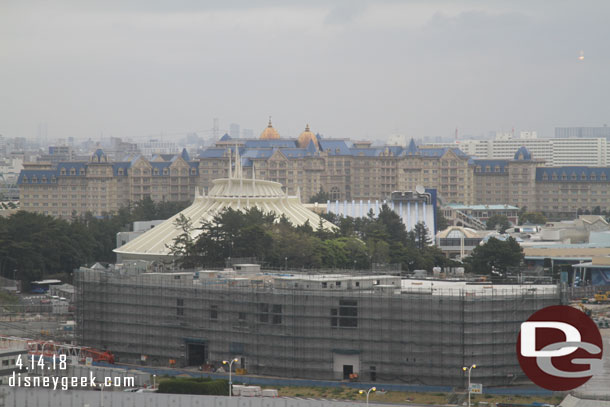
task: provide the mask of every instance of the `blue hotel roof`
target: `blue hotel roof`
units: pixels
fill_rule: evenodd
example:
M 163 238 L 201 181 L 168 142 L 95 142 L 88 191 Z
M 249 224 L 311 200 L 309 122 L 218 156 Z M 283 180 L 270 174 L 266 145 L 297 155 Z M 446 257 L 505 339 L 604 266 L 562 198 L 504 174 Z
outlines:
M 586 181 L 599 182 L 603 182 L 610 181 L 610 167 L 596 167 L 574 166 L 566 166 L 562 167 L 544 167 L 536 168 L 536 181 L 559 181 L 566 182 L 583 181 L 582 176 L 584 175 Z M 575 180 L 572 179 L 572 175 L 576 176 Z M 567 179 L 561 179 L 565 175 Z M 552 179 L 554 175 L 556 179 Z
M 44 183 L 53 183 L 59 176 L 64 177 L 81 177 L 86 176 L 87 168 L 90 162 L 59 162 L 55 168 L 48 170 L 25 169 L 20 172 L 17 182 L 19 184 L 24 184 L 24 178 L 27 178 L 27 183 L 33 183 L 32 180 L 35 179 L 37 184 Z M 138 155 L 130 161 L 108 163 L 112 168 L 114 176 L 127 176 L 129 168 L 142 156 Z M 178 157 L 185 157 L 185 151 L 183 150 L 182 154 L 173 156 L 171 161 L 149 161 L 152 167 L 160 169 L 169 168 Z M 199 161 L 186 161 L 191 169 L 195 169 L 199 175 Z M 94 155 L 99 158 L 104 154 L 99 148 Z M 161 170 L 158 175 L 163 175 Z M 123 170 L 121 175 L 118 171 Z M 93 164 L 99 164 L 95 162 Z
M 57 174 L 57 170 L 22 170 L 19 175 L 17 183 L 22 185 L 24 177 L 27 177 L 28 183 L 44 184 L 51 184 L 56 180 Z M 32 181 L 36 178 L 36 182 Z
M 498 167 L 500 168 L 500 173 L 505 173 L 509 160 L 493 159 L 474 159 L 473 161 L 476 166 L 480 166 L 480 171 L 475 171 L 482 173 L 496 173 L 495 168 Z M 486 168 L 489 167 L 489 170 Z

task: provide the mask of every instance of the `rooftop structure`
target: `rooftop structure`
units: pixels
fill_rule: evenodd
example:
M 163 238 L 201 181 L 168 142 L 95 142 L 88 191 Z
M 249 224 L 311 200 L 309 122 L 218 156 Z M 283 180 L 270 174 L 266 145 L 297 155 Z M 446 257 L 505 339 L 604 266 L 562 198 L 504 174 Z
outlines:
M 162 259 L 170 256 L 170 248 L 174 241 L 183 231 L 175 222 L 182 216 L 186 217 L 193 225 L 198 225 L 204 221 L 211 221 L 215 215 L 229 208 L 236 210 L 246 210 L 252 208 L 257 208 L 266 213 L 275 213 L 278 219 L 283 215 L 295 226 L 302 225 L 308 222 L 313 228 L 321 224 L 326 229 L 331 230 L 336 227 L 303 206 L 298 195 L 290 196 L 282 190 L 282 185 L 277 182 L 243 178 L 242 161 L 236 148 L 235 165 L 234 172 L 232 166 L 232 160 L 229 160 L 229 178 L 217 179 L 213 181 L 214 185 L 207 195 L 196 192 L 193 204 L 184 210 L 120 247 L 114 250 L 121 259 Z M 202 232 L 196 227 L 190 232 L 193 240 Z
M 486 223 L 489 218 L 497 215 L 504 216 L 515 226 L 518 222 L 518 218 L 519 208 L 512 205 L 502 204 L 474 205 L 448 204 L 443 207 L 443 213 L 446 219 L 454 225 L 460 225 L 473 228 L 478 230 L 482 230 L 486 228 Z

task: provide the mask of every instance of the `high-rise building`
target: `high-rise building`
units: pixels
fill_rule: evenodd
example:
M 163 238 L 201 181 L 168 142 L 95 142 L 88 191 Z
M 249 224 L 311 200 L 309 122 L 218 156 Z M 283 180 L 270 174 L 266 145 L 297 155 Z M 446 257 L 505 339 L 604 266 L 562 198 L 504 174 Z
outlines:
M 527 148 L 537 159 L 543 159 L 548 166 L 567 166 L 571 165 L 594 166 L 605 166 L 609 164 L 609 158 L 610 143 L 603 137 L 591 138 L 537 138 L 535 134 L 522 132 L 521 137 L 514 137 L 503 135 L 494 139 L 482 140 L 461 140 L 457 143 L 446 143 L 442 144 L 444 148 L 459 147 L 465 154 L 481 159 L 497 159 L 508 160 L 512 158 L 516 150 L 523 146 Z M 434 145 L 434 147 L 440 147 L 441 145 Z
M 559 127 L 555 128 L 555 138 L 601 138 L 610 139 L 610 127 L 606 125 L 600 127 Z
M 229 131 L 229 135 L 233 138 L 239 138 L 241 134 L 240 133 L 240 125 L 235 123 L 231 123 L 230 126 Z

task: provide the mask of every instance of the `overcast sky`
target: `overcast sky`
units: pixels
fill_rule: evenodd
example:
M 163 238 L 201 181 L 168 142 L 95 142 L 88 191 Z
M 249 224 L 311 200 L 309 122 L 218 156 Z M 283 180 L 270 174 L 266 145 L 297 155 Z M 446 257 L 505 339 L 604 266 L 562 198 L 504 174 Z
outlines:
M 454 133 L 480 135 L 492 130 L 535 130 L 548 137 L 556 126 L 595 126 L 610 122 L 610 1 L 358 1 L 256 1 L 252 0 L 192 1 L 149 0 L 63 1 L 1 1 L 0 6 L 0 135 L 36 137 L 38 123 L 47 123 L 49 138 L 115 136 L 127 138 L 165 134 L 167 139 L 195 131 L 206 137 L 215 116 L 224 130 L 233 122 L 259 133 L 266 126 L 269 114 L 281 136 L 296 136 L 308 122 L 313 130 L 326 136 L 378 140 L 397 133 L 417 137 L 447 137 Z M 585 59 L 578 60 L 582 49 Z

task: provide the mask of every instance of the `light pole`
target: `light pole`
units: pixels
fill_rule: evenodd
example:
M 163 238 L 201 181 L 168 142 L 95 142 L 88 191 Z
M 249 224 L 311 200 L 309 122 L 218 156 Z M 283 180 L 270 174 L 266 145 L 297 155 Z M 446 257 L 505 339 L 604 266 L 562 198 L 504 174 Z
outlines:
M 153 389 L 156 389 L 156 374 L 153 374 Z
M 289 258 L 285 257 L 285 269 L 287 272 L 287 259 Z
M 223 362 L 222 363 L 226 365 L 227 363 L 229 366 L 229 397 L 233 396 L 232 395 L 232 365 L 234 362 L 238 362 L 238 360 L 239 359 L 235 358 L 230 361 L 223 360 Z
M 366 403 L 367 407 L 368 407 L 369 403 L 369 395 L 371 391 L 376 391 L 376 387 L 371 387 L 366 393 Z M 359 394 L 362 394 L 366 392 L 363 390 L 359 390 Z
M 468 372 L 468 389 L 467 387 L 468 395 L 468 407 L 472 406 L 471 405 L 470 387 L 471 383 L 471 371 L 472 369 L 477 367 L 476 364 L 472 364 L 471 366 L 467 367 L 463 367 L 462 370 Z

